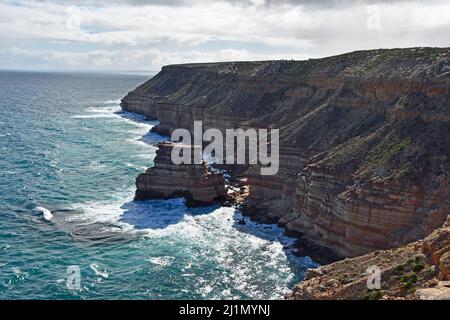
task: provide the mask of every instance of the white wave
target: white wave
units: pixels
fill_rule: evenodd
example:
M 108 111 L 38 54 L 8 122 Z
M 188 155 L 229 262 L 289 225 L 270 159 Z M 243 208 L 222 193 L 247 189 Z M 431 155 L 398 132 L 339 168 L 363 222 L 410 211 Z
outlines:
M 106 105 L 115 104 L 119 104 L 121 103 L 121 99 L 117 99 L 115 100 L 106 100 L 101 102 L 101 103 Z
M 46 209 L 48 208 L 40 207 L 39 206 L 35 208 L 35 210 L 43 214 L 43 219 L 47 221 L 51 221 L 53 217 L 53 216 L 50 210 Z
M 137 138 L 132 139 L 134 138 L 127 139 L 127 141 L 133 144 L 145 146 L 149 145 L 146 143 L 141 140 L 140 141 L 141 137 L 135 137 Z
M 29 273 L 21 270 L 18 268 L 13 268 L 12 270 L 16 278 L 20 280 L 24 280 L 28 278 L 29 277 Z
M 141 114 L 136 113 L 127 111 L 121 111 L 120 116 L 127 120 L 128 120 L 139 123 L 143 123 L 152 124 L 154 125 L 159 124 L 159 121 L 146 120 L 145 116 Z
M 162 256 L 158 257 L 151 257 L 147 260 L 151 263 L 158 266 L 163 267 L 169 266 L 171 265 L 173 260 L 174 260 L 174 257 L 168 256 Z
M 98 113 L 100 114 L 82 115 L 76 115 L 71 117 L 71 118 L 78 119 L 93 119 L 110 118 L 115 118 L 118 116 L 114 114 L 102 113 Z
M 113 118 L 117 117 L 113 114 L 94 114 L 90 115 L 76 115 L 71 117 L 71 118 L 78 119 L 91 119 L 108 118 Z
M 221 266 L 224 271 L 217 275 L 217 281 L 225 284 L 254 298 L 282 298 L 294 276 L 286 249 L 294 240 L 283 235 L 283 230 L 277 227 L 254 223 L 240 215 L 234 208 L 224 207 L 212 207 L 192 209 L 186 207 L 183 199 L 160 200 L 139 202 L 132 201 L 133 188 L 115 195 L 116 200 L 75 204 L 71 207 L 83 213 L 71 215 L 67 218 L 76 223 L 104 223 L 121 226 L 111 231 L 120 232 L 137 232 L 169 247 L 176 246 L 182 256 L 188 256 L 192 258 L 190 262 L 196 269 L 205 265 L 205 259 Z M 114 108 L 90 108 L 85 116 L 112 114 L 133 125 L 131 132 L 135 137 L 129 140 L 134 143 L 145 143 L 150 136 L 149 131 L 158 122 L 145 120 L 143 116 L 127 112 L 117 113 L 117 106 Z M 195 272 L 198 285 L 195 290 L 205 298 L 237 298 L 230 290 L 217 291 L 211 283 Z M 149 257 L 147 261 L 158 268 L 163 268 L 173 263 L 174 257 L 162 255 Z M 109 276 L 107 272 L 94 263 L 90 268 L 102 278 Z M 255 279 L 263 284 L 266 280 L 271 285 L 266 292 L 255 287 Z M 247 223 L 243 225 L 237 225 L 236 220 L 245 219 Z M 304 264 L 314 266 L 313 262 L 305 258 Z M 189 276 L 193 272 L 187 271 L 183 275 Z M 128 167 L 133 163 L 126 163 Z M 179 244 L 190 244 L 185 246 Z
M 101 162 L 94 160 L 96 161 L 91 161 L 89 164 L 89 168 L 93 171 L 100 171 L 108 167 L 104 164 L 100 163 Z
M 76 220 L 88 223 L 101 222 L 123 226 L 115 232 L 138 232 L 158 243 L 165 244 L 170 248 L 176 246 L 180 255 L 192 257 L 189 263 L 197 269 L 205 264 L 205 259 L 219 266 L 223 271 L 217 277 L 217 281 L 256 298 L 265 299 L 280 299 L 287 292 L 289 283 L 294 277 L 287 249 L 294 240 L 284 235 L 282 229 L 275 225 L 257 224 L 244 217 L 232 207 L 220 207 L 186 208 L 183 199 L 159 200 L 136 202 L 126 197 L 113 203 L 94 203 L 79 205 L 84 212 Z M 205 298 L 232 298 L 236 295 L 219 290 L 209 288 L 210 283 L 199 283 L 195 290 Z M 164 268 L 171 265 L 175 258 L 169 254 L 158 256 L 151 256 L 146 259 L 157 268 Z M 318 266 L 307 257 L 296 258 L 299 264 L 311 267 Z M 265 291 L 255 285 L 255 281 L 267 282 L 270 287 Z M 185 266 L 183 272 L 187 278 L 192 272 L 190 266 Z M 239 225 L 235 222 L 241 219 L 247 220 L 245 225 Z
M 3 172 L 2 173 L 2 174 L 9 175 L 13 175 L 19 173 L 16 171 L 5 171 Z
M 136 136 L 129 139 L 130 142 L 144 145 L 146 149 L 151 148 L 150 152 L 147 152 L 141 156 L 151 160 L 155 156 L 156 147 L 149 144 L 154 144 L 166 138 L 154 133 L 149 133 L 150 129 L 159 123 L 158 121 L 148 121 L 141 115 L 129 112 L 118 112 L 121 110 L 120 106 L 112 106 L 110 107 L 88 107 L 85 111 L 89 114 L 77 116 L 81 118 L 104 117 L 116 117 L 125 122 L 129 123 L 134 128 L 129 132 Z M 134 193 L 134 188 L 122 193 L 118 198 L 118 202 L 91 202 L 71 205 L 71 209 L 84 212 L 82 215 L 75 215 L 68 219 L 79 220 L 80 222 L 93 223 L 97 222 L 102 223 L 111 222 L 116 223 L 121 226 L 124 230 L 128 231 L 132 230 L 135 226 L 120 221 L 120 218 L 126 209 L 122 207 L 124 203 L 128 203 L 133 199 L 129 196 Z M 97 162 L 91 162 L 90 166 L 94 169 L 100 169 L 105 166 Z M 125 166 L 133 167 L 139 170 L 144 170 L 147 168 L 128 162 Z M 144 140 L 143 136 L 145 136 L 146 143 Z
M 121 110 L 120 106 L 112 106 L 108 107 L 89 107 L 84 110 L 88 114 L 76 115 L 75 115 L 70 118 L 81 119 L 86 119 L 107 118 L 116 118 L 120 117 L 118 114 Z
M 144 171 L 148 168 L 145 166 L 139 166 L 132 163 L 126 163 L 126 166 L 132 168 L 133 168 L 140 171 Z
M 158 135 L 160 134 L 153 132 L 149 131 L 157 124 L 149 122 L 135 122 L 132 120 L 125 118 L 124 117 L 124 121 L 128 122 L 135 127 L 130 131 L 134 136 L 126 141 L 128 141 L 134 144 L 137 144 L 149 146 L 149 145 L 153 146 L 157 145 L 160 141 L 168 141 L 169 137 Z
M 85 110 L 86 114 L 76 115 L 72 116 L 72 118 L 79 119 L 89 119 L 114 118 L 119 119 L 133 126 L 133 128 L 129 131 L 135 136 L 127 140 L 135 144 L 150 145 L 156 145 L 158 142 L 167 140 L 169 138 L 155 133 L 151 133 L 150 130 L 155 126 L 159 124 L 159 121 L 155 120 L 146 120 L 144 116 L 139 114 L 125 111 L 123 111 L 119 105 L 112 105 L 114 106 L 100 107 L 89 107 Z
M 120 106 L 110 106 L 108 107 L 89 107 L 86 109 L 85 110 L 86 112 L 95 113 L 117 113 L 122 111 L 120 110 L 122 110 Z
M 100 278 L 107 279 L 109 276 L 107 270 L 100 270 L 100 268 L 98 264 L 93 263 L 91 264 L 90 265 L 90 269 L 93 270 L 96 275 L 102 277 Z
M 134 227 L 128 224 L 122 223 L 119 220 L 124 211 L 122 207 L 123 203 L 127 201 L 131 201 L 133 199 L 125 197 L 121 197 L 121 200 L 117 200 L 114 202 L 89 202 L 70 205 L 68 209 L 83 213 L 82 214 L 70 215 L 67 218 L 68 221 L 78 223 L 115 223 L 121 226 L 126 231 L 130 231 Z

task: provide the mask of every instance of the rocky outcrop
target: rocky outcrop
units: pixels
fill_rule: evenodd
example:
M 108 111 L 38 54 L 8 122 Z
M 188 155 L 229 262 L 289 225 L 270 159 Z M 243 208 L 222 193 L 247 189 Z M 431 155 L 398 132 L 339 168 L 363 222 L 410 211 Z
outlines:
M 188 206 L 207 205 L 217 202 L 223 202 L 227 195 L 223 174 L 216 172 L 212 172 L 207 168 L 206 163 L 198 164 L 185 164 L 175 165 L 171 160 L 171 153 L 174 146 L 171 142 L 159 142 L 158 147 L 157 154 L 154 160 L 154 166 L 150 168 L 146 172 L 139 175 L 136 180 L 136 189 L 135 200 L 166 199 L 178 197 L 184 197 Z
M 202 120 L 205 128 L 280 128 L 280 170 L 276 176 L 259 176 L 257 168 L 251 167 L 244 174 L 248 182 L 249 195 L 245 198 L 243 206 L 245 212 L 262 221 L 278 222 L 294 234 L 301 234 L 312 243 L 331 248 L 341 256 L 355 256 L 377 249 L 389 248 L 425 237 L 434 228 L 442 224 L 450 209 L 450 187 L 448 182 L 450 173 L 450 48 L 413 48 L 404 49 L 360 51 L 333 57 L 303 61 L 272 61 L 174 65 L 164 67 L 159 74 L 130 93 L 122 101 L 122 108 L 161 121 L 156 131 L 167 134 L 177 127 L 193 130 L 193 120 Z
M 435 287 L 420 289 L 416 291 L 416 295 L 419 300 L 450 300 L 450 281 L 440 281 Z
M 450 266 L 450 218 L 448 223 L 432 232 L 429 236 L 424 239 L 399 248 L 382 251 L 377 251 L 358 257 L 337 262 L 309 271 L 304 281 L 298 284 L 291 293 L 287 295 L 287 299 L 384 299 L 439 300 L 443 299 L 450 300 L 450 278 L 449 274 Z M 380 288 L 368 287 L 367 283 L 373 284 L 372 279 L 368 279 L 375 267 L 380 269 Z
M 296 200 L 291 213 L 283 216 L 281 221 L 286 224 L 287 230 L 302 230 L 309 238 L 314 239 L 327 246 L 333 248 L 344 256 L 354 256 L 373 250 L 398 246 L 420 238 L 429 233 L 440 225 L 449 212 L 444 195 L 437 196 L 434 190 L 423 190 L 421 186 L 405 179 L 386 181 L 368 180 L 361 184 L 356 183 L 349 177 L 335 171 L 315 166 L 309 166 L 300 174 L 294 199 Z

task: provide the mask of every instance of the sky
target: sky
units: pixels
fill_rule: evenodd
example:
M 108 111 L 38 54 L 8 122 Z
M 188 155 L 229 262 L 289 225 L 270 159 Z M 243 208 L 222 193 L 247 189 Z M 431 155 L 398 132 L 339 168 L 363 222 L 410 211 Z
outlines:
M 417 1 L 413 0 L 323 0 L 221 0 L 217 1 L 197 0 L 98 0 L 58 1 L 0 0 L 0 69 L 16 70 L 83 71 L 114 71 L 155 72 L 165 65 L 177 63 L 225 61 L 286 59 L 299 60 L 322 57 L 363 49 L 425 46 L 450 47 L 450 0 Z

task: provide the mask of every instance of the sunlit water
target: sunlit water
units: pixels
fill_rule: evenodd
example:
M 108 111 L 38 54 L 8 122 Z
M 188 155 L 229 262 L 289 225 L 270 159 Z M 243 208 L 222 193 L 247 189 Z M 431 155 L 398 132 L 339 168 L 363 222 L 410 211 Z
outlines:
M 182 199 L 162 201 L 132 202 L 135 177 L 152 164 L 156 149 L 153 145 L 163 137 L 148 133 L 154 123 L 144 121 L 139 116 L 120 112 L 119 99 L 147 78 L 139 76 L 28 73 L 2 72 L 0 79 L 0 298 L 91 299 L 133 298 L 142 299 L 233 299 L 282 298 L 284 293 L 302 278 L 305 270 L 314 265 L 310 259 L 295 257 L 287 248 L 292 240 L 283 236 L 281 228 L 249 222 L 245 225 L 236 224 L 241 215 L 232 208 L 212 207 L 193 209 L 186 208 Z M 67 286 L 66 268 L 75 264 L 81 269 L 81 290 L 70 290 Z M 37 205 L 52 210 L 53 218 L 47 222 L 41 213 L 34 210 Z

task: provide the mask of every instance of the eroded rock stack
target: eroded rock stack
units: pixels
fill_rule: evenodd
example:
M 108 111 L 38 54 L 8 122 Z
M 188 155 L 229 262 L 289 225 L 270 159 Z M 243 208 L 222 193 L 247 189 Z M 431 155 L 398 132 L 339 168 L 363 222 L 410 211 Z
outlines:
M 217 202 L 221 202 L 225 200 L 227 193 L 225 187 L 225 181 L 222 173 L 212 172 L 207 168 L 206 163 L 198 164 L 185 164 L 175 165 L 171 159 L 171 153 L 174 146 L 172 142 L 160 142 L 158 146 L 157 154 L 154 160 L 154 166 L 150 168 L 146 172 L 139 175 L 136 180 L 136 189 L 135 200 L 164 199 L 168 199 L 178 197 L 184 197 L 188 206 L 207 205 Z

